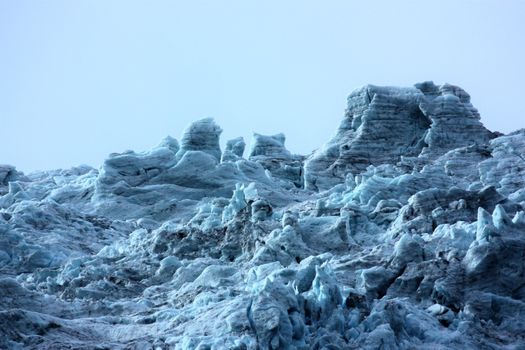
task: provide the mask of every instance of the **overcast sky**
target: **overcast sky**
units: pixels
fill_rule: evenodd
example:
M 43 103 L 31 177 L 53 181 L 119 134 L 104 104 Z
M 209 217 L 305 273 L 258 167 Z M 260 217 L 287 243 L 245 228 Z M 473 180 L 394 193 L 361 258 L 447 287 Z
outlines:
M 365 84 L 410 86 L 419 81 L 432 80 L 439 85 L 446 82 L 461 86 L 469 93 L 487 128 L 506 132 L 525 127 L 525 1 L 495 0 L 385 1 L 128 1 L 48 1 L 0 0 L 0 110 L 1 132 L 0 163 L 12 164 L 26 172 L 38 169 L 65 168 L 81 164 L 100 166 L 109 153 L 131 149 L 142 152 L 156 145 L 167 134 L 179 139 L 185 126 L 193 120 L 203 117 L 213 117 L 223 129 L 222 141 L 242 135 L 249 141 L 253 132 L 268 134 L 285 132 L 291 152 L 306 154 L 321 145 L 333 135 L 344 113 L 346 96 L 354 89 Z

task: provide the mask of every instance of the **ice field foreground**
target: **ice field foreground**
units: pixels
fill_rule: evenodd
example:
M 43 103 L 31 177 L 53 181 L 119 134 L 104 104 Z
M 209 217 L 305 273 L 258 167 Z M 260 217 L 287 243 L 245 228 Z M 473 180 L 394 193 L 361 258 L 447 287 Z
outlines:
M 334 138 L 309 156 L 292 155 L 285 147 L 285 135 L 255 135 L 246 159 L 244 155 L 245 141 L 240 138 L 228 141 L 225 151 L 219 147 L 220 128 L 210 119 L 202 119 L 189 126 L 179 141 L 169 136 L 149 152 L 111 154 L 99 170 L 87 166 L 24 175 L 11 166 L 0 166 L 0 349 L 21 349 L 525 349 L 525 129 L 505 135 L 484 129 L 467 93 L 458 87 L 427 82 L 408 88 L 366 86 L 353 92 L 348 99 L 348 108 Z

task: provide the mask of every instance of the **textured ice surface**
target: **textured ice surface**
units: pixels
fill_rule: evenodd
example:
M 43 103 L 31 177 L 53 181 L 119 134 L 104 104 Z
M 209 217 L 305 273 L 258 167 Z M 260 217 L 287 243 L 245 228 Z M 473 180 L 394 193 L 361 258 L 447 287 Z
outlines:
M 229 140 L 223 152 L 218 141 L 222 129 L 210 118 L 197 121 L 184 130 L 180 143 L 169 135 L 150 151 L 112 153 L 99 169 L 83 166 L 65 170 L 42 171 L 25 175 L 8 165 L 0 165 L 0 349 L 475 349 L 525 349 L 525 129 L 505 135 L 485 130 L 468 94 L 458 87 L 427 82 L 408 88 L 365 86 L 349 95 L 347 112 L 335 136 L 310 156 L 295 155 L 286 150 L 284 134 L 270 136 L 255 134 L 245 159 L 245 141 L 241 138 Z
M 396 164 L 406 158 L 420 157 L 423 163 L 428 163 L 435 157 L 455 148 L 472 145 L 486 144 L 493 135 L 479 122 L 479 114 L 470 102 L 470 96 L 461 88 L 446 84 L 439 87 L 430 82 L 425 82 L 409 88 L 366 86 L 353 92 L 348 98 L 348 105 L 345 117 L 333 139 L 308 158 L 305 164 L 305 183 L 307 188 L 318 189 L 327 189 L 343 181 L 348 172 L 363 172 L 369 165 Z

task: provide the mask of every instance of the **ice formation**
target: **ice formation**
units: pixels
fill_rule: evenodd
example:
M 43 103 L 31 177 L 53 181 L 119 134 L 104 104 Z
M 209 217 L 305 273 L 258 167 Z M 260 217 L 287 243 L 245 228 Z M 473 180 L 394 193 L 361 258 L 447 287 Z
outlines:
M 23 174 L 10 165 L 0 165 L 0 349 L 463 349 L 525 349 L 525 129 L 505 135 L 486 130 L 467 93 L 458 87 L 425 82 L 409 88 L 366 86 L 349 95 L 347 112 L 333 139 L 307 157 L 288 152 L 283 133 L 270 136 L 255 134 L 245 159 L 245 142 L 241 137 L 228 141 L 223 152 L 219 140 L 222 129 L 210 118 L 196 121 L 184 131 L 180 142 L 169 136 L 148 152 L 112 153 L 99 170 L 87 166 Z

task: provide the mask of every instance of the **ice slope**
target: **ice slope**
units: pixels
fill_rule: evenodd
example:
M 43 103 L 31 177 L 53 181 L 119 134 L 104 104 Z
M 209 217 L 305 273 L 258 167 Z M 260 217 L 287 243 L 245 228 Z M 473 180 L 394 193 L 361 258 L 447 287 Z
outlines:
M 180 142 L 169 136 L 149 151 L 112 154 L 98 170 L 85 166 L 23 175 L 12 166 L 0 165 L 0 348 L 21 349 L 524 349 L 525 341 L 525 129 L 505 135 L 485 130 L 467 93 L 458 87 L 427 82 L 408 88 L 366 86 L 351 93 L 344 119 L 333 138 L 308 157 L 291 154 L 285 147 L 285 135 L 255 135 L 245 159 L 245 142 L 241 137 L 228 141 L 223 152 L 219 142 L 221 128 L 211 119 L 201 119 L 185 129 Z

